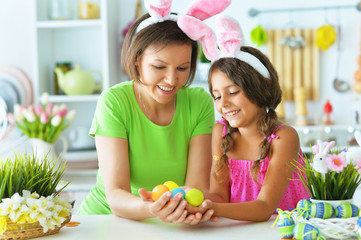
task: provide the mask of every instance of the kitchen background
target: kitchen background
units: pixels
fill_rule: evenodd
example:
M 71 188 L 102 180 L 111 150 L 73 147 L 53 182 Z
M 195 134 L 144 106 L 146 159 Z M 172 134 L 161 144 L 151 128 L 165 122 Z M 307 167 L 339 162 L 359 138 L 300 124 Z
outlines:
M 243 30 L 245 44 L 257 47 L 270 56 L 275 65 L 279 68 L 281 79 L 294 79 L 284 83 L 287 99 L 284 103 L 284 119 L 297 128 L 305 152 L 310 152 L 309 146 L 318 138 L 335 139 L 342 147 L 352 143 L 353 130 L 361 128 L 356 111 L 361 112 L 361 93 L 353 90 L 351 86 L 355 84 L 354 74 L 359 69 L 358 60 L 360 53 L 360 19 L 359 2 L 352 0 L 323 0 L 313 1 L 309 0 L 297 1 L 275 0 L 271 3 L 266 0 L 240 1 L 233 0 L 232 5 L 224 12 L 238 19 Z M 90 126 L 99 92 L 94 87 L 90 90 L 95 94 L 77 95 L 57 95 L 53 71 L 56 63 L 71 63 L 73 68 L 78 63 L 83 71 L 97 70 L 101 75 L 93 75 L 96 83 L 101 82 L 103 90 L 119 82 L 129 80 L 120 69 L 120 50 L 124 31 L 136 15 L 137 0 L 88 0 L 100 6 L 100 17 L 96 19 L 78 19 L 78 0 L 0 0 L 0 79 L 1 73 L 15 76 L 21 69 L 23 84 L 20 88 L 18 103 L 23 104 L 30 103 L 32 96 L 37 104 L 42 92 L 49 92 L 51 102 L 60 104 L 65 103 L 68 107 L 77 111 L 77 115 L 69 128 L 62 134 L 69 142 L 68 152 L 62 156 L 68 161 L 67 179 L 74 179 L 74 183 L 68 187 L 68 194 L 80 201 L 94 183 L 96 170 L 96 156 L 93 139 L 87 136 L 87 131 Z M 313 29 L 310 34 L 315 34 L 318 29 L 325 25 L 331 25 L 336 32 L 336 41 L 323 51 L 316 47 L 311 37 L 307 38 L 307 31 L 298 29 Z M 0 156 L 4 158 L 12 154 L 13 149 L 28 150 L 32 147 L 27 141 L 18 141 L 19 135 L 14 131 L 7 141 L 0 141 Z M 62 13 L 71 20 L 57 20 L 51 19 L 49 8 L 60 2 L 67 5 L 70 14 Z M 268 32 L 268 41 L 260 46 L 251 39 L 251 32 L 259 25 Z M 305 99 L 293 98 L 293 87 L 297 88 L 301 83 L 312 92 L 312 96 L 305 95 Z M 333 107 L 330 116 L 333 125 L 322 125 L 325 116 L 324 107 L 328 99 Z M 189 4 L 190 0 L 173 0 L 172 12 L 180 12 Z M 288 42 L 284 36 L 299 36 L 301 31 L 306 46 L 296 47 L 304 41 Z M 200 70 L 194 85 L 208 88 Z M 259 44 L 262 44 L 262 30 L 258 29 L 258 34 L 254 31 Z M 297 79 L 298 75 L 307 76 L 312 76 L 312 82 L 307 85 L 307 79 Z M 248 14 L 252 8 L 261 12 L 257 15 L 252 17 Z M 335 78 L 342 80 L 338 91 L 334 85 Z M 213 26 L 214 18 L 205 21 Z M 332 39 L 332 32 L 325 36 Z M 61 149 L 61 144 L 57 142 L 57 149 Z M 272 12 L 272 8 L 282 10 Z M 293 33 L 287 29 L 296 29 Z M 311 125 L 303 126 L 308 121 Z M 286 56 L 280 59 L 279 55 Z

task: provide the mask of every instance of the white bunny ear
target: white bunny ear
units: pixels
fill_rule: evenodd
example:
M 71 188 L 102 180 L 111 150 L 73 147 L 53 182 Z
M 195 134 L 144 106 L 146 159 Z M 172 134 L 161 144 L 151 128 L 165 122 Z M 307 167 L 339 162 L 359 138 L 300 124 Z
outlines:
M 240 47 L 242 43 L 243 37 L 241 28 L 238 22 L 238 21 L 233 18 L 232 17 L 223 15 L 224 16 L 219 16 L 216 18 L 215 27 L 217 42 L 223 57 L 229 56 L 230 57 L 235 57 L 238 52 L 240 51 Z
M 361 132 L 359 131 L 355 131 L 354 136 L 356 140 L 356 141 L 361 148 Z
M 191 16 L 184 15 L 180 15 L 182 16 L 179 16 L 177 22 L 178 26 L 182 29 L 185 34 L 193 40 L 196 41 L 200 40 L 201 41 L 204 53 L 208 60 L 213 60 L 219 55 L 215 40 L 215 37 L 213 32 L 211 28 L 206 24 L 200 20 Z
M 335 143 L 335 141 L 330 141 L 332 142 L 327 143 L 326 147 L 324 148 L 322 152 L 325 154 L 329 153 L 332 148 L 334 147 Z
M 172 0 L 145 0 L 144 5 L 145 3 L 145 8 L 146 8 L 150 15 L 155 21 L 156 22 L 162 22 L 165 17 L 170 14 L 171 8 Z
M 324 145 L 322 141 L 321 140 L 317 140 L 318 149 L 318 153 L 322 153 L 324 148 Z
M 185 14 L 189 16 L 192 16 L 200 20 L 204 20 L 217 14 L 221 12 L 230 5 L 231 1 L 232 0 L 197 0 L 192 2 L 190 6 L 188 7 L 186 12 Z

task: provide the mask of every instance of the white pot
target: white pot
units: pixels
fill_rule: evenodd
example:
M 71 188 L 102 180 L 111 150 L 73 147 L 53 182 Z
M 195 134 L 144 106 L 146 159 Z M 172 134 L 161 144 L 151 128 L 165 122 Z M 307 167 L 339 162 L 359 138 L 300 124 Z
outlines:
M 37 159 L 38 160 L 42 161 L 46 155 L 49 159 L 55 160 L 59 158 L 59 154 L 56 153 L 55 148 L 55 143 L 49 143 L 44 141 L 44 140 L 37 138 L 32 138 L 28 140 L 31 142 L 33 152 Z M 63 144 L 63 149 L 61 153 L 61 157 L 62 156 L 67 152 L 68 147 L 68 143 L 66 139 L 61 136 L 57 139 L 61 140 L 62 144 Z

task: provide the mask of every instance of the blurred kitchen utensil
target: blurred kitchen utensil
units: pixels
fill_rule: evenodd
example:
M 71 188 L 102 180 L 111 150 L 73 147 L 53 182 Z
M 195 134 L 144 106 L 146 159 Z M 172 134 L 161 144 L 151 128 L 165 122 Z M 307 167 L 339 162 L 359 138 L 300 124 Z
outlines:
M 337 46 L 336 65 L 336 73 L 335 78 L 333 81 L 333 86 L 336 91 L 342 93 L 346 92 L 350 90 L 350 84 L 343 80 L 340 80 L 339 76 L 340 64 L 341 56 L 343 51 L 343 47 L 341 45 L 341 38 L 342 32 L 341 32 L 340 13 L 338 9 L 338 18 L 337 35 L 338 37 L 337 42 Z

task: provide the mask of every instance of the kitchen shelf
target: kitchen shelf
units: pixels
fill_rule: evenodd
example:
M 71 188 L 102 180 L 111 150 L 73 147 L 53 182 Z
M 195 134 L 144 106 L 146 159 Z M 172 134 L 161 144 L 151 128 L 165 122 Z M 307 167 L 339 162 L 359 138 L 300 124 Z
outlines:
M 95 102 L 98 100 L 99 96 L 99 94 L 93 94 L 91 95 L 50 95 L 49 98 L 49 102 L 55 103 L 59 103 L 76 102 Z
M 55 20 L 49 21 L 38 21 L 36 24 L 37 28 L 41 29 L 45 29 L 64 28 L 75 28 L 94 27 L 100 27 L 103 25 L 103 21 L 100 19 L 96 19 L 94 20 L 71 20 L 53 21 Z
M 311 153 L 312 151 L 311 145 L 312 146 L 316 144 L 317 140 L 328 141 L 334 140 L 336 142 L 336 146 L 341 149 L 349 147 L 349 143 L 354 137 L 354 131 L 361 130 L 361 125 L 353 124 L 338 124 L 336 125 L 324 125 L 302 126 L 294 126 L 295 130 L 298 132 L 300 140 L 302 151 L 305 153 Z
M 97 153 L 95 149 L 93 150 L 86 150 L 82 151 L 82 150 L 75 151 L 71 151 L 67 152 L 64 156 L 64 159 L 68 161 L 81 161 L 92 160 L 97 159 Z

